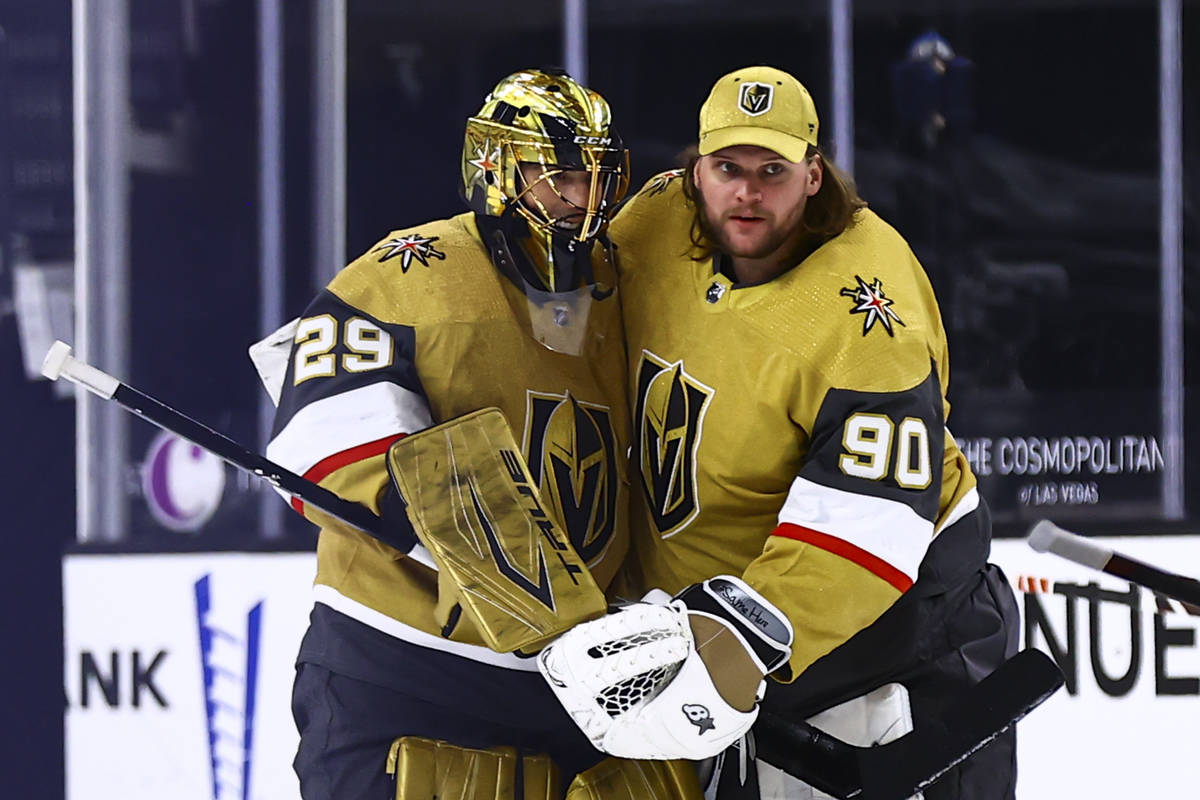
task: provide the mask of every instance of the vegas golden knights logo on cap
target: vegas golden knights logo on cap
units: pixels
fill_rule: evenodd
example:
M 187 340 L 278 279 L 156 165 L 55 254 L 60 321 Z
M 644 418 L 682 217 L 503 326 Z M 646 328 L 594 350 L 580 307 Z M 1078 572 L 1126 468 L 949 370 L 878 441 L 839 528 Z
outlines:
M 612 539 L 616 522 L 619 479 L 617 472 L 615 440 L 608 408 L 578 401 L 570 396 L 527 392 L 526 452 L 529 471 L 544 500 L 564 527 L 571 543 L 583 561 L 589 564 L 602 554 Z
M 739 88 L 739 98 L 738 105 L 740 109 L 750 116 L 757 116 L 769 111 L 772 105 L 774 88 L 768 84 L 756 82 L 745 82 Z
M 658 533 L 665 538 L 678 532 L 694 519 L 699 510 L 696 475 L 696 455 L 705 411 L 714 391 L 685 373 L 681 361 L 671 364 L 644 350 L 637 373 L 638 387 L 635 415 L 635 457 L 641 477 L 640 482 Z

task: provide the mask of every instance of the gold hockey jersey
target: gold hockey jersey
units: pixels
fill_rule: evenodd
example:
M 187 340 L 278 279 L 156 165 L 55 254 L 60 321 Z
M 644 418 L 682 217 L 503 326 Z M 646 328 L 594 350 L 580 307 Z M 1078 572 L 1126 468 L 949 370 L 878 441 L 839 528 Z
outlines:
M 911 250 L 894 230 L 869 210 L 860 211 L 855 224 L 774 280 L 757 285 L 735 286 L 713 263 L 689 258 L 692 208 L 682 191 L 680 171 L 658 175 L 621 209 L 610 230 L 618 251 L 633 419 L 631 530 L 634 549 L 622 591 L 634 594 L 656 586 L 672 592 L 716 574 L 739 574 L 789 616 L 797 632 L 787 680 L 870 624 L 919 580 L 927 587 L 979 569 L 986 559 L 986 522 L 975 519 L 957 525 L 979 505 L 973 474 L 946 428 L 947 343 L 931 286 Z M 952 564 L 925 559 L 933 539 L 967 530 Z
M 485 407 L 500 407 L 515 432 L 539 489 L 601 588 L 610 582 L 627 549 L 627 497 L 625 469 L 628 435 L 623 339 L 616 293 L 592 301 L 583 353 L 578 357 L 551 351 L 532 339 L 526 297 L 494 267 L 471 213 L 394 232 L 340 272 L 309 306 L 298 326 L 267 455 L 279 464 L 377 512 L 389 486 L 384 457 L 390 445 L 402 436 Z M 477 630 L 456 610 L 454 585 L 403 553 L 292 499 L 292 506 L 320 525 L 315 600 L 391 636 L 490 663 L 533 670 L 532 660 L 487 651 Z M 615 271 L 599 246 L 593 260 L 597 282 L 615 285 Z

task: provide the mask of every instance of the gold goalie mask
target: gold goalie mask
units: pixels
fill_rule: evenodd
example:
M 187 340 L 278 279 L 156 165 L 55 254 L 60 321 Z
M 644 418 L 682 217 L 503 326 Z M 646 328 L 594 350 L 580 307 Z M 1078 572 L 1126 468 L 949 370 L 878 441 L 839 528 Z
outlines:
M 528 70 L 505 77 L 487 97 L 480 111 L 467 121 L 462 162 L 462 191 L 497 265 L 527 296 L 534 336 L 549 349 L 577 354 L 592 298 L 603 297 L 608 287 L 598 287 L 592 271 L 592 249 L 595 241 L 609 247 L 605 234 L 611 212 L 624 195 L 629 183 L 628 153 L 611 123 L 610 108 L 604 99 L 561 72 Z

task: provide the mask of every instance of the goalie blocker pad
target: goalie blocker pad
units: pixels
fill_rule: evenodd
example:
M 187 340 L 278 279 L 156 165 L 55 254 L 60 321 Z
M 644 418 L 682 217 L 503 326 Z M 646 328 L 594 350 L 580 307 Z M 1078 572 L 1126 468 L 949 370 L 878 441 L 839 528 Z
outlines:
M 489 407 L 398 440 L 388 451 L 387 462 L 390 477 L 407 504 L 407 513 L 417 535 L 442 572 L 456 584 L 463 616 L 473 622 L 489 648 L 497 652 L 536 651 L 541 645 L 580 622 L 602 616 L 607 611 L 606 599 L 559 525 L 547 513 L 505 417 L 499 409 Z

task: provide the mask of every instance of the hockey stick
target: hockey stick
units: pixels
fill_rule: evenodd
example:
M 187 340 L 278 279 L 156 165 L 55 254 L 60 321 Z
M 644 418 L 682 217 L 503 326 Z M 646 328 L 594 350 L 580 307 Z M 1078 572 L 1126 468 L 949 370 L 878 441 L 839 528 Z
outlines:
M 112 400 L 133 413 L 211 452 L 235 467 L 265 480 L 272 485 L 381 541 L 388 542 L 381 518 L 364 506 L 347 500 L 267 459 L 220 433 L 162 403 L 89 364 L 73 357 L 71 346 L 57 340 L 48 351 L 43 363 L 42 374 L 51 380 L 66 379 L 105 399 Z M 418 546 L 409 555 L 423 562 L 430 557 Z
M 1063 675 L 1053 660 L 1039 650 L 1027 649 L 1012 657 L 977 684 L 946 704 L 947 712 L 935 723 L 927 723 L 888 743 L 872 747 L 854 746 L 823 732 L 808 723 L 789 720 L 763 710 L 754 728 L 758 757 L 826 793 L 843 800 L 905 800 L 931 784 L 956 765 L 1000 736 L 1063 685 Z
M 1163 570 L 1106 548 L 1094 541 L 1068 531 L 1047 520 L 1040 520 L 1031 529 L 1027 542 L 1032 549 L 1039 552 L 1049 552 L 1076 563 L 1129 581 L 1179 601 L 1200 610 L 1200 581 Z

